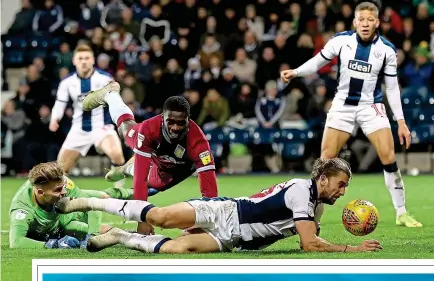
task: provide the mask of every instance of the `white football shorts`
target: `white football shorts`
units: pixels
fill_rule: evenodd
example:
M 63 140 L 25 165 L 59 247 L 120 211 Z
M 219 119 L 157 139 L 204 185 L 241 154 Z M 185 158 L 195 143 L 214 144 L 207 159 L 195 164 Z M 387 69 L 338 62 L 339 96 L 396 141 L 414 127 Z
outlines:
M 237 203 L 229 199 L 228 200 L 217 198 L 211 199 L 197 199 L 186 201 L 195 209 L 196 215 L 196 223 L 191 229 L 202 229 L 212 237 L 213 237 L 218 244 L 221 252 L 231 251 L 238 243 L 240 235 L 240 229 L 238 217 Z
M 77 151 L 83 156 L 85 157 L 92 145 L 94 145 L 98 153 L 103 153 L 99 148 L 99 146 L 104 139 L 109 136 L 113 135 L 119 138 L 114 126 L 115 125 L 109 124 L 101 128 L 95 129 L 89 132 L 83 131 L 80 127 L 76 126 L 76 127 L 73 126 L 69 132 L 61 148 Z
M 386 113 L 385 107 L 383 103 L 379 103 L 368 105 L 358 105 L 356 106 L 346 105 L 340 100 L 334 100 L 332 105 L 328 113 L 325 126 L 346 132 L 352 134 L 357 124 L 360 126 L 365 135 L 368 135 L 378 130 L 385 128 L 391 128 L 390 123 Z

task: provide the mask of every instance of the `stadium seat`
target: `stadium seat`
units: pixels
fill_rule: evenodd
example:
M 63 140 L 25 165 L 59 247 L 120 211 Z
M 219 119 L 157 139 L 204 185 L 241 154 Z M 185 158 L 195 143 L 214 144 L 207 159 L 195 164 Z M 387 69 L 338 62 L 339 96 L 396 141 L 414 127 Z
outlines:
M 27 45 L 27 42 L 25 38 L 21 36 L 12 36 L 4 35 L 2 36 L 1 36 L 3 51 L 3 52 L 7 52 L 9 50 L 16 50 L 14 51 L 22 50 L 26 49 Z
M 419 124 L 434 124 L 434 108 L 432 107 L 426 107 L 421 109 L 418 116 L 418 120 Z
M 251 142 L 252 140 L 251 134 L 250 134 L 248 130 L 236 129 L 231 129 L 229 132 L 229 139 L 230 143 L 234 143 L 243 144 L 245 145 Z
M 253 133 L 252 137 L 253 139 L 253 143 L 256 144 L 260 144 L 258 143 L 265 144 L 271 144 L 275 143 L 276 138 L 280 137 L 280 131 L 274 128 L 265 129 L 267 128 L 257 128 Z
M 24 64 L 25 51 L 20 50 L 18 51 L 10 51 L 4 52 L 3 59 L 3 64 L 4 68 L 11 68 L 18 67 L 22 67 Z
M 279 140 L 279 142 L 286 142 L 291 141 L 289 142 L 298 141 L 304 142 L 314 137 L 314 135 L 313 131 L 308 130 L 290 129 L 283 129 L 285 130 L 281 130 Z
M 296 142 L 294 143 L 288 142 L 283 144 L 282 154 L 281 155 L 284 159 L 289 160 L 297 160 L 303 158 L 305 150 L 305 145 L 304 143 Z
M 429 143 L 433 144 L 434 142 L 434 127 L 433 123 L 429 124 L 424 124 L 416 126 L 411 130 L 412 142 L 417 143 L 424 143 L 428 144 Z

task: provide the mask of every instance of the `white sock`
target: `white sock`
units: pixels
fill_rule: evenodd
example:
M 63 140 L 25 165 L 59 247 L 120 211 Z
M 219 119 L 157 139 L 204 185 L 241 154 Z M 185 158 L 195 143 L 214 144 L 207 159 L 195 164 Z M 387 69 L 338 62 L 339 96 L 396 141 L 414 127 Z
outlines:
M 405 204 L 405 192 L 404 185 L 401 174 L 399 169 L 395 172 L 390 172 L 384 171 L 385 183 L 387 187 L 388 188 L 392 198 L 393 204 L 397 213 L 397 216 L 399 216 L 405 213 L 406 213 Z
M 115 124 L 118 124 L 118 120 L 120 116 L 125 115 L 129 115 L 134 116 L 132 111 L 131 110 L 123 101 L 119 93 L 117 92 L 110 92 L 105 95 L 105 100 L 109 107 L 110 116 Z
M 111 214 L 120 216 L 128 220 L 140 222 L 144 222 L 148 211 L 155 206 L 150 203 L 146 201 L 134 200 L 122 200 L 111 198 L 105 199 L 93 198 L 89 198 L 89 204 L 93 210 L 97 210 L 104 211 Z
M 126 174 L 133 177 L 134 175 L 134 163 L 132 164 L 126 164 L 126 166 L 124 168 L 124 174 Z
M 166 237 L 162 235 L 143 235 L 136 233 L 130 233 L 124 240 L 123 238 L 122 244 L 131 249 L 137 250 L 148 253 L 158 253 L 160 249 L 163 244 L 171 239 Z

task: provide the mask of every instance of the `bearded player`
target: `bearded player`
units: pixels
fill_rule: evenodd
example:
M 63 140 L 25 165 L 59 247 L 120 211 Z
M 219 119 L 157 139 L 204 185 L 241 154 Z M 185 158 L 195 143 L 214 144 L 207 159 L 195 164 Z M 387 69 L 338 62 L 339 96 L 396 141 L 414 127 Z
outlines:
M 217 197 L 217 187 L 214 160 L 207 139 L 197 124 L 189 119 L 190 111 L 190 105 L 185 98 L 178 96 L 170 97 L 164 102 L 162 114 L 138 124 L 134 121 L 133 113 L 123 101 L 119 93 L 121 88 L 117 82 L 111 82 L 103 88 L 87 95 L 83 102 L 83 110 L 88 111 L 103 105 L 108 105 L 112 120 L 117 124 L 119 133 L 125 140 L 127 144 L 135 152 L 134 162 L 124 167 L 124 172 L 133 176 L 133 192 L 135 200 L 147 200 L 149 191 L 158 192 L 166 190 L 185 180 L 196 171 L 198 175 L 202 197 Z M 138 230 L 141 234 L 152 232 L 152 226 L 140 222 Z
M 317 55 L 296 69 L 281 71 L 281 79 L 286 82 L 295 77 L 313 74 L 335 57 L 339 57 L 338 74 L 338 85 L 332 106 L 327 116 L 321 151 L 321 158 L 326 159 L 336 157 L 349 138 L 356 124 L 360 126 L 376 150 L 384 169 L 385 183 L 391 195 L 396 212 L 396 224 L 408 227 L 421 227 L 423 226 L 406 212 L 404 184 L 396 162 L 393 137 L 390 124 L 386 114 L 381 87 L 383 79 L 386 85 L 387 100 L 398 123 L 398 135 L 402 146 L 405 142 L 407 150 L 411 143 L 411 136 L 403 115 L 400 91 L 397 78 L 397 57 L 394 45 L 376 32 L 380 23 L 378 17 L 379 11 L 377 6 L 371 2 L 362 2 L 355 8 L 355 17 L 353 21 L 356 31 L 347 31 L 336 34 Z
M 56 206 L 58 211 L 67 213 L 77 211 L 98 210 L 121 216 L 127 220 L 146 221 L 156 226 L 167 229 L 178 228 L 184 230 L 184 234 L 174 239 L 161 235 L 142 235 L 135 233 L 130 233 L 118 228 L 113 228 L 104 234 L 93 237 L 88 240 L 87 248 L 91 253 L 120 243 L 128 248 L 150 253 L 170 253 L 174 254 L 224 252 L 234 249 L 245 250 L 257 250 L 262 249 L 282 239 L 299 235 L 302 250 L 316 252 L 350 252 L 375 251 L 383 249 L 379 242 L 374 240 L 364 241 L 360 246 L 340 245 L 331 243 L 319 237 L 319 225 L 324 203 L 332 205 L 346 192 L 351 176 L 351 171 L 347 162 L 338 158 L 328 160 L 319 158 L 315 163 L 311 179 L 292 179 L 275 185 L 249 197 L 229 198 L 225 197 L 194 199 L 164 207 L 156 207 L 148 202 L 135 200 L 127 201 L 113 199 L 81 198 L 76 199 L 62 198 Z

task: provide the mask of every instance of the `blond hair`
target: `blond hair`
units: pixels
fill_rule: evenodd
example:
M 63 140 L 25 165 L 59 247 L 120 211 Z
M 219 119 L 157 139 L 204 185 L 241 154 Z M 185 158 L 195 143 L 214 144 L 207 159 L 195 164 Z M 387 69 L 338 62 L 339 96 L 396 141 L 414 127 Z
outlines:
M 355 11 L 355 12 L 359 12 L 364 10 L 368 10 L 374 12 L 377 18 L 378 18 L 379 14 L 379 11 L 378 6 L 371 2 L 362 2 L 356 6 Z
M 349 163 L 343 159 L 339 158 L 334 158 L 330 159 L 317 159 L 314 164 L 313 166 L 312 177 L 317 180 L 319 179 L 322 174 L 328 178 L 336 175 L 340 172 L 341 172 L 345 173 L 348 177 L 350 180 L 352 176 L 351 168 Z
M 37 165 L 33 167 L 29 173 L 28 177 L 31 184 L 34 185 L 45 184 L 45 183 L 61 181 L 64 179 L 64 172 L 61 166 L 56 162 L 48 162 L 46 163 L 42 163 Z
M 92 52 L 93 54 L 93 51 L 91 47 L 89 45 L 85 44 L 80 44 L 75 48 L 74 53 L 74 55 L 80 52 Z

